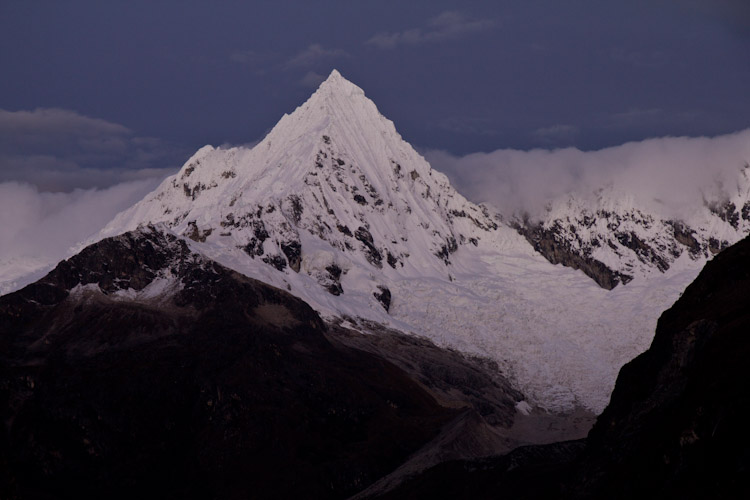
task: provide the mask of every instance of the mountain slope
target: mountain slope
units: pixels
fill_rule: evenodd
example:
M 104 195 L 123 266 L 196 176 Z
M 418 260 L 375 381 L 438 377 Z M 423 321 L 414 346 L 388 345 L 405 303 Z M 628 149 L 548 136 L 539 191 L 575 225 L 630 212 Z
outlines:
M 334 71 L 305 104 L 281 119 L 264 140 L 252 148 L 201 148 L 181 169 L 140 202 L 116 217 L 92 242 L 148 224 L 164 224 L 167 230 L 189 239 L 202 254 L 234 270 L 291 292 L 330 320 L 343 320 L 344 326 L 368 331 L 372 322 L 430 338 L 439 345 L 492 360 L 532 404 L 554 411 L 569 411 L 579 405 L 599 413 L 606 405 L 619 368 L 649 346 L 659 313 L 671 305 L 713 252 L 738 238 L 747 228 L 747 169 L 728 199 L 683 216 L 684 221 L 667 217 L 613 189 L 599 191 L 598 199 L 575 196 L 553 203 L 543 222 L 499 217 L 487 207 L 468 202 L 405 141 L 361 89 Z M 627 286 L 604 290 L 631 279 Z M 598 285 L 575 268 L 597 279 Z
M 750 233 L 750 164 L 746 164 L 736 172 L 735 180 L 707 199 L 704 195 L 703 204 L 682 210 L 679 214 L 671 213 L 658 203 L 645 203 L 610 186 L 590 195 L 583 193 L 571 194 L 551 202 L 541 216 L 534 219 L 527 217 L 515 217 L 513 225 L 536 249 L 551 261 L 582 270 L 604 288 L 611 289 L 621 283 L 626 284 L 635 278 L 666 272 L 672 268 L 700 267 L 711 257 Z
M 164 222 L 179 233 L 203 241 L 241 248 L 249 255 L 281 270 L 288 266 L 295 272 L 300 272 L 302 241 L 312 235 L 338 250 L 344 251 L 359 264 L 369 264 L 379 269 L 385 266 L 407 273 L 443 272 L 457 246 L 477 241 L 497 224 L 485 213 L 452 189 L 445 176 L 436 172 L 397 133 L 392 123 L 383 117 L 362 91 L 334 71 L 311 98 L 291 115 L 285 115 L 262 142 L 252 149 L 234 148 L 225 150 L 203 147 L 181 169 L 144 200 L 115 219 L 104 231 L 105 236 L 134 228 L 141 222 Z M 325 268 L 316 268 L 310 260 L 307 272 L 326 274 Z M 339 279 L 330 270 L 325 278 L 335 283 Z
M 290 115 L 285 115 L 262 142 L 251 148 L 201 148 L 178 172 L 132 208 L 120 214 L 100 233 L 99 238 L 135 229 L 141 224 L 162 223 L 179 235 L 192 239 L 201 253 L 234 270 L 292 292 L 329 319 L 342 318 L 346 326 L 367 330 L 370 321 L 427 337 L 438 344 L 491 359 L 533 404 L 554 411 L 569 411 L 579 405 L 599 412 L 606 404 L 619 367 L 648 347 L 659 311 L 670 305 L 697 272 L 697 267 L 683 266 L 658 277 L 658 287 L 648 276 L 609 294 L 580 272 L 550 264 L 520 234 L 487 208 L 467 201 L 404 140 L 361 90 L 334 71 L 311 98 Z
M 587 432 L 593 415 L 580 413 L 570 418 L 527 414 L 522 394 L 512 388 L 493 363 L 439 347 L 428 341 L 374 325 L 378 334 L 365 335 L 321 320 L 305 303 L 287 293 L 227 269 L 197 252 L 194 243 L 176 236 L 164 227 L 146 227 L 99 241 L 59 265 L 44 278 L 0 300 L 0 418 L 6 423 L 0 434 L 0 495 L 4 498 L 71 497 L 282 498 L 301 496 L 342 498 L 370 487 L 379 491 L 443 460 L 475 458 L 505 452 L 522 445 L 547 442 Z
M 481 499 L 504 497 L 529 499 L 670 498 L 747 498 L 750 491 L 746 479 L 750 463 L 750 443 L 746 430 L 746 421 L 750 406 L 750 384 L 746 368 L 750 345 L 750 238 L 746 238 L 721 253 L 709 263 L 676 303 L 661 316 L 651 348 L 621 369 L 611 401 L 585 440 L 519 448 L 506 455 L 480 460 L 448 461 L 411 478 L 389 492 L 365 498 L 430 498 L 440 495 Z

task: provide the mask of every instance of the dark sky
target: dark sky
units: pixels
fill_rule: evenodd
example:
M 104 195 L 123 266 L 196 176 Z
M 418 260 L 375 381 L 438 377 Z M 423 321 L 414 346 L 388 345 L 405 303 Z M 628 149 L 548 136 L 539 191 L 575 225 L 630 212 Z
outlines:
M 587 151 L 657 136 L 725 134 L 750 127 L 750 3 L 744 0 L 516 1 L 318 1 L 252 2 L 142 1 L 0 1 L 0 180 L 24 180 L 50 190 L 110 184 L 178 166 L 192 151 L 205 144 L 244 143 L 258 140 L 283 115 L 302 103 L 333 67 L 364 89 L 407 140 L 419 148 L 444 150 L 455 155 L 506 148 L 523 149 L 574 146 Z M 119 172 L 115 177 L 101 173 L 108 169 Z

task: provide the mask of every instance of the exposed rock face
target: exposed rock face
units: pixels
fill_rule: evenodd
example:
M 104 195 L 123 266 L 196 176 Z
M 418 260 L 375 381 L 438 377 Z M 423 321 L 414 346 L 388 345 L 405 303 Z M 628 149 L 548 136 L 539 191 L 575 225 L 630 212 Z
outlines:
M 377 291 L 373 293 L 375 297 L 381 304 L 386 311 L 389 311 L 391 302 L 391 293 L 388 288 L 383 286 L 379 286 Z
M 301 244 L 297 241 L 294 241 L 286 243 L 281 243 L 281 248 L 288 261 L 291 268 L 296 272 L 300 272 L 301 258 Z
M 382 256 L 379 250 L 375 247 L 372 235 L 366 228 L 360 226 L 355 232 L 355 238 L 362 243 L 368 261 L 373 265 L 379 268 L 382 268 Z
M 561 233 L 551 229 L 547 229 L 541 224 L 533 225 L 527 222 L 526 224 L 515 223 L 514 227 L 528 240 L 537 251 L 553 264 L 561 264 L 568 267 L 581 270 L 603 288 L 610 290 L 619 284 L 629 282 L 633 277 L 613 270 L 591 256 L 590 248 L 585 248 L 581 251 L 574 250 L 570 243 Z
M 325 325 L 308 305 L 286 293 L 231 271 L 193 252 L 183 240 L 150 228 L 99 242 L 66 261 L 40 281 L 0 299 L 0 418 L 5 424 L 0 435 L 0 498 L 346 498 L 389 472 L 435 435 L 458 412 L 439 406 L 432 397 L 394 365 L 374 355 L 328 341 Z
M 625 284 L 637 277 L 669 271 L 684 254 L 692 261 L 704 261 L 750 233 L 750 166 L 745 166 L 737 172 L 737 184 L 724 192 L 725 199 L 711 201 L 705 200 L 703 207 L 694 207 L 684 220 L 679 220 L 658 211 L 658 203 L 648 208 L 631 196 L 617 191 L 611 187 L 589 195 L 581 193 L 568 195 L 551 202 L 542 215 L 533 220 L 527 215 L 515 217 L 510 224 L 531 243 L 535 249 L 551 262 L 581 270 L 604 288 L 611 289 L 619 284 Z
M 682 221 L 668 221 L 672 228 L 674 236 L 676 241 L 687 248 L 690 253 L 691 257 L 699 257 L 703 251 L 703 247 L 696 237 L 695 231 L 688 227 Z
M 201 242 L 205 242 L 212 232 L 212 229 L 210 228 L 203 231 L 199 230 L 197 226 L 195 221 L 191 221 L 188 225 L 188 230 L 185 235 L 194 241 Z

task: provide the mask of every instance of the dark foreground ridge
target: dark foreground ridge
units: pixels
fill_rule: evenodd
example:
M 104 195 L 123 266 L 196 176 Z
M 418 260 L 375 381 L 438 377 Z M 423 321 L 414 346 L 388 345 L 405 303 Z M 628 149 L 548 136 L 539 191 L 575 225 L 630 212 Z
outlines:
M 587 452 L 583 458 L 574 490 L 582 497 L 634 498 L 648 496 L 667 498 L 750 498 L 750 439 L 747 429 L 747 419 L 750 408 L 750 375 L 747 368 L 750 355 L 750 237 L 717 254 L 675 304 L 661 316 L 651 348 L 622 368 L 610 402 L 589 435 Z
M 661 316 L 651 348 L 621 369 L 610 404 L 599 418 L 586 440 L 520 448 L 497 458 L 445 462 L 415 476 L 381 498 L 611 498 L 750 498 L 750 438 L 747 432 L 747 417 L 750 410 L 750 377 L 746 366 L 750 355 L 750 237 L 715 256 L 673 307 Z
M 0 498 L 346 498 L 387 474 L 438 433 L 459 411 L 438 405 L 428 393 L 393 364 L 373 354 L 328 341 L 325 324 L 309 306 L 285 292 L 243 276 L 191 252 L 185 241 L 153 229 L 145 229 L 93 244 L 38 282 L 0 300 Z

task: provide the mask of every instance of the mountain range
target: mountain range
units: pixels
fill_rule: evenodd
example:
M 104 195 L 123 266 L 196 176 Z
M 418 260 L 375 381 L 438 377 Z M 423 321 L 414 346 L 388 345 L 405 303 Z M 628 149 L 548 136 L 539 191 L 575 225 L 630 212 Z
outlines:
M 202 148 L 141 202 L 117 216 L 94 240 L 159 222 L 178 235 L 195 241 L 203 254 L 239 272 L 292 292 L 329 319 L 342 317 L 349 326 L 366 331 L 368 321 L 426 337 L 437 344 L 493 360 L 534 405 L 557 412 L 580 406 L 598 412 L 605 407 L 620 366 L 647 348 L 659 314 L 675 300 L 711 255 L 750 232 L 750 169 L 737 169 L 737 186 L 721 205 L 705 203 L 683 220 L 666 219 L 637 206 L 631 197 L 610 188 L 600 190 L 596 196 L 554 200 L 543 218 L 534 221 L 520 214 L 500 214 L 489 206 L 473 204 L 453 189 L 445 176 L 435 170 L 402 138 L 361 89 L 334 71 L 306 103 L 282 119 L 254 148 Z
M 540 214 L 506 213 L 465 199 L 409 145 L 359 88 L 334 70 L 307 102 L 286 116 L 255 147 L 202 148 L 144 199 L 122 213 L 39 281 L 0 298 L 6 432 L 4 439 L 5 491 L 24 498 L 72 487 L 90 475 L 91 495 L 133 492 L 134 485 L 157 483 L 166 496 L 246 496 L 259 488 L 273 492 L 260 497 L 346 497 L 376 483 L 370 494 L 381 494 L 437 464 L 505 453 L 520 447 L 584 437 L 595 414 L 613 415 L 610 398 L 621 367 L 651 346 L 659 316 L 677 300 L 707 261 L 750 233 L 750 165 L 737 169 L 736 183 L 678 218 L 654 204 L 643 205 L 614 185 L 553 200 Z M 572 460 L 580 454 L 581 443 L 553 449 Z M 285 463 L 299 475 L 297 482 L 277 470 Z M 606 441 L 601 418 L 592 436 Z M 256 472 L 251 480 L 240 479 L 247 468 Z M 268 440 L 267 427 L 284 442 Z

